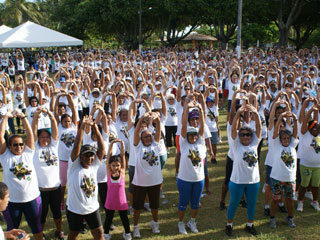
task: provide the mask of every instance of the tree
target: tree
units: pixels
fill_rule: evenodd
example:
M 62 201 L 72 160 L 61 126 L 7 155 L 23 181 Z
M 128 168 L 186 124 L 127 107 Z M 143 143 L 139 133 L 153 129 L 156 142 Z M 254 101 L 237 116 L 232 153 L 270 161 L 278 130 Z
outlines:
M 14 26 L 14 27 L 28 20 L 30 20 L 34 22 L 39 23 L 39 19 L 43 18 L 41 12 L 40 14 L 39 8 L 37 3 L 29 2 L 25 0 L 6 0 L 3 5 L 3 7 L 1 15 L 1 19 L 3 23 L 10 26 Z

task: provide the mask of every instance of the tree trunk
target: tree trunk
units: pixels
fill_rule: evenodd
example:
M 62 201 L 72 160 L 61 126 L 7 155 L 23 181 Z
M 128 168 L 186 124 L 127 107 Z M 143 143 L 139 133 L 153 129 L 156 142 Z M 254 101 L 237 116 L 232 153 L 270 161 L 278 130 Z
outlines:
M 279 39 L 278 45 L 281 47 L 288 47 L 288 41 L 289 33 L 289 29 L 285 27 L 281 28 L 279 27 L 280 38 Z

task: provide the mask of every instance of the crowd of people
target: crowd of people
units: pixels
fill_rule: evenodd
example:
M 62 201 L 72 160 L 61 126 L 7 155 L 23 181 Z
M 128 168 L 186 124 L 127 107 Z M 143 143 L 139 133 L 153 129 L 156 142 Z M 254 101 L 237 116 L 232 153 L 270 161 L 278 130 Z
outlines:
M 232 236 L 233 220 L 239 205 L 247 208 L 248 220 L 245 229 L 250 235 L 258 235 L 253 223 L 260 186 L 259 163 L 265 165 L 266 179 L 262 181 L 265 199 L 264 214 L 270 218 L 270 228 L 276 228 L 276 213 L 278 209 L 288 213 L 286 221 L 290 228 L 295 228 L 293 200 L 297 200 L 297 211 L 303 211 L 303 201 L 306 194 L 312 195 L 311 206 L 319 212 L 318 191 L 320 183 L 320 125 L 319 121 L 320 99 L 320 66 L 319 49 L 315 46 L 311 49 L 248 49 L 238 58 L 236 52 L 217 49 L 212 50 L 156 49 L 136 52 L 101 50 L 77 50 L 58 53 L 50 56 L 43 52 L 36 55 L 34 64 L 26 66 L 22 50 L 16 50 L 13 55 L 1 54 L 0 85 L 0 159 L 3 170 L 3 181 L 0 185 L 0 206 L 7 224 L 7 232 L 0 232 L 0 238 L 11 237 L 18 239 L 30 239 L 24 231 L 18 230 L 23 214 L 36 240 L 45 239 L 45 224 L 50 207 L 56 229 L 55 239 L 65 239 L 62 229 L 62 213 L 66 213 L 69 230 L 67 239 L 75 239 L 87 224 L 94 239 L 110 239 L 114 214 L 118 210 L 124 229 L 123 239 L 141 238 L 139 227 L 140 212 L 144 209 L 151 212 L 152 219 L 149 225 L 154 234 L 160 233 L 158 210 L 161 198 L 165 198 L 162 171 L 166 163 L 168 151 L 175 151 L 175 171 L 179 195 L 177 229 L 180 234 L 187 234 L 187 228 L 194 233 L 198 232 L 196 219 L 202 193 L 210 194 L 207 162 L 217 163 L 217 146 L 221 141 L 222 134 L 220 130 L 219 112 L 227 111 L 226 132 L 229 148 L 226 158 L 225 178 L 221 190 L 220 210 L 227 209 L 226 235 Z M 190 203 L 191 218 L 185 225 L 184 216 Z M 267 156 L 263 159 L 261 151 L 263 145 L 268 145 Z M 129 190 L 125 189 L 125 174 L 129 174 Z M 103 225 L 99 208 L 105 209 L 105 220 Z M 133 228 L 130 228 L 128 214 L 133 214 Z M 229 189 L 230 199 L 226 208 L 225 200 Z

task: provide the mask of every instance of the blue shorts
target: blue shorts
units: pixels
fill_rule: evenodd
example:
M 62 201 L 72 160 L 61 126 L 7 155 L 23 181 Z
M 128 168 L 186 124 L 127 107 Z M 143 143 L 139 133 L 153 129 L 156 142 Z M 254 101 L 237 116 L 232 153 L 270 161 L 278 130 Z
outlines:
M 13 229 L 18 229 L 21 221 L 22 213 L 23 213 L 28 224 L 31 229 L 32 233 L 35 234 L 39 233 L 43 230 L 42 229 L 40 221 L 41 217 L 41 211 L 42 205 L 41 198 L 39 195 L 38 197 L 31 201 L 23 203 L 17 203 L 9 202 L 7 207 L 5 211 L 3 212 L 5 220 L 6 220 L 7 224 L 7 231 L 9 231 Z
M 272 184 L 270 176 L 272 169 L 272 167 L 267 165 L 266 166 L 266 183 L 270 186 L 272 186 Z
M 204 180 L 196 182 L 190 182 L 182 180 L 178 178 L 177 181 L 177 185 L 179 193 L 179 202 L 178 209 L 181 211 L 185 211 L 189 203 L 190 201 L 191 203 L 191 209 L 198 209 L 204 185 Z
M 210 141 L 211 139 L 211 144 L 217 144 L 218 142 L 219 136 L 218 135 L 218 131 L 216 132 L 211 132 L 211 136 Z

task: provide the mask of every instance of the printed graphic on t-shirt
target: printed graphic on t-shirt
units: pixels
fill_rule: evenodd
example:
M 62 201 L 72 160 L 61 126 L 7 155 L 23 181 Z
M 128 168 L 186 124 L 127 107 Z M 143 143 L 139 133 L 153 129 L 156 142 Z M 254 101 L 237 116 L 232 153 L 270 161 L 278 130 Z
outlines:
M 207 117 L 211 120 L 209 121 L 214 121 L 215 119 L 215 117 L 213 113 L 212 112 L 208 112 Z
M 292 152 L 286 152 L 284 149 L 281 153 L 281 158 L 287 167 L 292 168 L 294 167 L 294 159 L 291 153 Z
M 122 125 L 120 131 L 121 132 L 122 132 L 126 139 L 127 137 L 127 140 L 129 136 L 128 129 L 127 125 Z
M 99 101 L 98 100 L 94 100 L 93 103 L 94 104 L 99 104 Z
M 152 149 L 150 152 L 144 152 L 143 158 L 142 159 L 148 162 L 150 166 L 157 165 L 159 165 L 158 156 L 157 157 L 155 153 Z
M 31 180 L 31 177 L 27 175 L 30 175 L 32 171 L 33 170 L 29 170 L 27 165 L 23 164 L 23 162 L 19 162 L 21 163 L 14 163 L 11 169 L 9 170 L 20 180 L 25 179 L 29 181 Z
M 93 178 L 90 178 L 85 175 L 84 176 L 82 180 L 81 186 L 80 186 L 83 191 L 85 194 L 87 198 L 93 197 L 96 186 L 95 182 Z
M 16 96 L 16 100 L 19 102 L 21 102 L 22 98 L 20 94 L 19 94 L 17 95 Z
M 0 113 L 0 120 L 2 120 L 4 116 L 1 111 Z
M 237 86 L 234 85 L 232 88 L 233 92 L 234 91 L 238 90 Z
M 75 136 L 71 133 L 63 133 L 61 136 L 60 140 L 65 143 L 65 144 L 68 148 L 72 146 L 74 142 L 75 138 Z
M 199 151 L 195 150 L 193 150 L 189 149 L 189 153 L 188 157 L 191 161 L 193 166 L 197 166 L 195 167 L 201 166 L 201 159 Z
M 251 151 L 250 152 L 246 151 L 245 153 L 244 151 L 243 159 L 246 163 L 247 162 L 249 167 L 254 167 L 257 163 L 257 154 L 255 152 Z
M 310 146 L 314 148 L 315 152 L 318 153 L 320 152 L 320 137 L 318 136 L 314 138 Z
M 52 153 L 48 150 L 42 150 L 41 152 L 40 159 L 44 161 L 47 165 L 48 166 L 54 166 L 52 165 L 57 166 L 58 164 L 58 160 L 57 156 L 53 153 Z
M 172 117 L 176 116 L 176 109 L 171 107 L 169 107 L 168 111 L 169 113 Z

